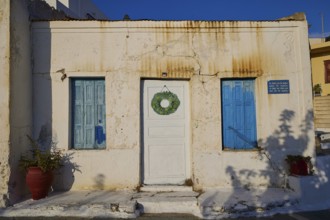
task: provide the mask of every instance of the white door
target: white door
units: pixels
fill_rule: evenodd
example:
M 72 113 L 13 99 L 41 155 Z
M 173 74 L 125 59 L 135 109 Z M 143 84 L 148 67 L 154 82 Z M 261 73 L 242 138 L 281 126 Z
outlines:
M 189 106 L 188 85 L 187 81 L 146 80 L 145 80 L 143 83 L 143 159 L 143 184 L 183 184 L 186 179 L 190 178 L 190 169 L 189 120 Z

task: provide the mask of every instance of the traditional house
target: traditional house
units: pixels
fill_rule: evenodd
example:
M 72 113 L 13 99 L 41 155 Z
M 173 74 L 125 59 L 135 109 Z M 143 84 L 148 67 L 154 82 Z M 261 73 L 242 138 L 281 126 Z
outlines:
M 314 93 L 324 96 L 330 95 L 330 45 L 330 41 L 324 41 L 317 43 L 312 43 L 314 41 L 311 41 L 311 56 L 312 69 L 313 81 Z M 320 91 L 317 87 L 321 87 Z
M 286 169 L 284 161 L 287 154 L 314 155 L 314 137 L 312 111 L 312 94 L 307 22 L 303 16 L 297 15 L 287 19 L 272 21 L 33 21 L 31 28 L 31 38 L 26 37 L 26 44 L 19 44 L 20 47 L 29 47 L 26 55 L 31 51 L 33 64 L 26 63 L 26 72 L 15 71 L 15 67 L 22 70 L 18 60 L 11 60 L 14 69 L 6 69 L 6 79 L 15 77 L 6 81 L 6 93 L 13 97 L 10 102 L 8 96 L 1 96 L 1 111 L 5 111 L 7 123 L 14 132 L 3 137 L 10 144 L 2 144 L 1 149 L 9 155 L 1 159 L 1 168 L 7 172 L 1 177 L 10 183 L 1 189 L 2 195 L 22 195 L 23 184 L 13 185 L 24 176 L 16 171 L 18 155 L 28 147 L 24 138 L 29 131 L 42 143 L 53 141 L 70 156 L 70 162 L 57 174 L 54 189 L 115 189 L 126 188 L 133 189 L 142 185 L 192 185 L 196 190 L 211 187 L 279 187 L 286 183 L 284 176 Z M 19 129 L 14 122 L 28 127 Z M 8 132 L 8 128 L 2 124 L 0 129 Z M 12 49 L 11 54 L 17 57 L 17 50 Z M 26 124 L 20 118 L 21 114 L 25 115 Z M 21 99 L 27 104 L 22 114 L 23 105 Z
M 313 87 L 314 101 L 314 121 L 317 132 L 318 139 L 317 140 L 320 144 L 320 148 L 318 142 L 317 144 L 317 150 L 323 151 L 321 149 L 325 150 L 330 148 L 329 140 L 330 124 L 330 66 L 330 42 L 323 38 L 316 39 L 310 39 L 311 54 L 312 76 Z

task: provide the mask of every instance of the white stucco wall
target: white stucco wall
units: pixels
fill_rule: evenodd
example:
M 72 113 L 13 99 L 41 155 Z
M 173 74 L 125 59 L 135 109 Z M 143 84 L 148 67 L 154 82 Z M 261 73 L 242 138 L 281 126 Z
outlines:
M 21 155 L 29 151 L 30 149 L 30 144 L 26 135 L 31 135 L 32 131 L 32 69 L 30 33 L 30 26 L 28 4 L 26 1 L 16 0 L 12 0 L 10 7 L 10 90 L 10 177 L 8 182 L 10 199 L 11 203 L 18 201 L 22 198 L 27 191 L 25 181 L 25 172 L 18 169 L 18 161 Z
M 68 169 L 62 171 L 65 175 L 58 179 L 58 184 L 68 188 L 78 189 L 85 188 L 133 188 L 140 183 L 141 134 L 140 129 L 140 84 L 142 78 L 162 78 L 162 72 L 168 72 L 167 79 L 182 79 L 189 80 L 191 105 L 191 154 L 192 179 L 196 188 L 212 187 L 216 186 L 227 187 L 259 186 L 280 185 L 281 179 L 275 169 L 284 170 L 284 157 L 288 154 L 302 154 L 314 156 L 314 136 L 313 132 L 311 79 L 306 21 L 238 22 L 149 21 L 109 22 L 54 21 L 33 23 L 33 47 L 34 67 L 33 71 L 34 89 L 34 133 L 36 137 L 47 127 L 59 146 L 72 155 L 72 162 L 79 166 L 80 172 L 72 172 Z M 70 97 L 69 78 L 79 76 L 105 76 L 106 86 L 106 104 L 107 146 L 105 150 L 70 150 Z M 259 140 L 259 146 L 265 149 L 265 154 L 254 151 L 222 151 L 221 122 L 221 105 L 220 80 L 226 78 L 247 78 L 256 78 L 257 136 Z M 267 93 L 267 81 L 285 79 L 290 81 L 290 94 L 272 95 Z M 62 73 L 56 72 L 64 68 L 68 78 L 61 82 Z
M 9 32 L 10 24 L 10 2 L 6 0 L 0 0 L 0 39 L 1 37 L 0 46 L 0 64 L 1 68 L 0 73 L 0 131 L 0 152 L 1 150 L 0 159 L 0 207 L 4 207 L 8 200 L 8 187 L 7 183 L 9 179 L 9 147 L 10 139 L 9 106 L 9 90 L 10 86 L 9 82 L 10 68 L 10 36 Z
M 7 1 L 0 1 L 0 36 L 1 40 L 0 45 L 0 63 L 1 67 L 0 82 L 0 149 L 1 153 L 0 160 L 0 206 L 4 206 L 9 205 L 21 199 L 25 191 L 24 173 L 18 169 L 18 161 L 22 153 L 27 151 L 29 147 L 26 136 L 27 134 L 31 134 L 32 128 L 32 87 L 31 64 L 30 35 L 30 25 L 28 11 L 26 2 L 18 0 Z

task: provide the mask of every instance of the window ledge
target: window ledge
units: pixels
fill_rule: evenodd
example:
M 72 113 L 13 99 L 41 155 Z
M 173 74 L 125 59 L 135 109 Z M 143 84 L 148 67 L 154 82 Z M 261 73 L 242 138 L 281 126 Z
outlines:
M 255 147 L 257 148 L 245 149 L 237 149 L 227 148 L 223 148 L 223 152 L 255 152 L 260 151 L 260 148 L 259 148 Z

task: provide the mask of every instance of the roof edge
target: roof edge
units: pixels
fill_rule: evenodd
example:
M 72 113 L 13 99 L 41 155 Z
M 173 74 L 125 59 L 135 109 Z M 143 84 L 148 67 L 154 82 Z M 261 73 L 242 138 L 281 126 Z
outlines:
M 306 19 L 305 13 L 303 12 L 299 12 L 295 13 L 292 15 L 284 17 L 277 19 L 279 21 L 305 21 Z

